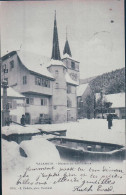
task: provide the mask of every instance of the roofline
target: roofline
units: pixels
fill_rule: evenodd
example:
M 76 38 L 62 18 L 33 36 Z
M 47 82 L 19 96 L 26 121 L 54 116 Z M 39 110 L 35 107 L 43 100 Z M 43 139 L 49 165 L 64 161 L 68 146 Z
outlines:
M 28 94 L 33 95 L 46 96 L 51 97 L 52 95 L 40 93 L 38 92 L 29 91 L 25 92 L 22 92 L 23 95 L 25 96 L 26 95 L 30 95 Z
M 28 71 L 29 71 L 33 74 L 37 75 L 42 76 L 51 80 L 55 80 L 56 79 L 48 76 L 43 75 L 40 73 L 38 73 L 34 71 L 28 69 Z
M 17 55 L 19 60 L 22 66 L 24 66 L 24 68 L 25 68 L 30 72 L 33 74 L 39 75 L 47 78 L 51 80 L 55 80 L 56 79 L 48 76 L 43 75 L 40 73 L 38 73 L 27 68 L 22 62 L 19 56 L 18 57 L 18 53 Z
M 12 51 L 8 53 L 1 58 L 2 60 L 3 61 L 9 58 L 10 57 L 11 57 L 16 54 L 18 53 L 16 51 Z

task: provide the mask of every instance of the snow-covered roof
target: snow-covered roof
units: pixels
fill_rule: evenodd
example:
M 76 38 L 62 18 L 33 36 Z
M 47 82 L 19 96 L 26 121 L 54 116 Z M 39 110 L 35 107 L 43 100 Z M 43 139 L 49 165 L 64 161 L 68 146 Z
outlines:
M 17 51 L 17 53 L 23 65 L 29 70 L 42 75 L 47 77 L 51 78 L 55 79 L 54 78 L 50 72 L 48 71 L 47 67 L 46 67 L 49 62 L 50 59 L 46 57 L 44 57 L 40 55 L 33 53 L 25 51 Z
M 62 57 L 62 59 L 68 58 L 77 62 L 79 61 L 77 60 L 76 60 L 66 53 L 66 55 L 65 53 Z
M 22 95 L 18 92 L 13 89 L 14 88 L 8 87 L 7 90 L 7 96 L 9 97 L 13 97 L 24 98 L 26 97 Z M 3 96 L 3 89 L 1 87 L 1 96 Z
M 82 96 L 88 86 L 88 84 L 82 84 L 78 86 L 77 89 L 77 96 Z
M 66 68 L 65 64 L 61 61 L 59 60 L 57 60 L 51 59 L 48 65 L 48 67 L 52 65 L 63 66 Z
M 107 101 L 112 103 L 111 109 L 112 108 L 118 108 L 125 107 L 125 93 L 119 93 L 117 94 L 110 94 L 105 96 L 105 97 Z
M 78 87 L 78 83 L 76 81 L 72 80 L 72 79 L 68 73 L 66 72 L 65 76 L 66 82 L 73 85 L 77 85 Z

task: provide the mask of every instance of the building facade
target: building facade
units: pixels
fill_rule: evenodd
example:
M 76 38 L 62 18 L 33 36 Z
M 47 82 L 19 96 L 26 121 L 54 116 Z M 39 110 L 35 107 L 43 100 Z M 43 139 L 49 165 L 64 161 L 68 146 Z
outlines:
M 49 63 L 45 66 L 43 63 L 42 57 L 38 55 L 33 54 L 29 52 L 17 51 L 13 51 L 9 53 L 2 57 L 2 79 L 6 79 L 8 81 L 8 85 L 18 92 L 22 94 L 26 98 L 25 103 L 25 116 L 27 124 L 44 123 L 58 123 L 70 121 L 75 121 L 77 118 L 77 98 L 76 89 L 79 83 L 79 62 L 73 59 L 71 53 L 67 38 L 63 52 L 64 56 L 61 60 L 60 53 L 58 35 L 57 25 L 56 18 L 56 12 L 55 15 L 54 22 L 53 39 L 52 55 Z M 6 74 L 4 74 L 6 68 L 8 70 Z

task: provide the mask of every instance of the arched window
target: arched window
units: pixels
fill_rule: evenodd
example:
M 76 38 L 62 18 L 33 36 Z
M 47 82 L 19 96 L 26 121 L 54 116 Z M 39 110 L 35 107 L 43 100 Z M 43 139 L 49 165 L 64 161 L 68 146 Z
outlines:
M 72 61 L 71 63 L 71 67 L 74 71 L 75 67 L 75 62 Z

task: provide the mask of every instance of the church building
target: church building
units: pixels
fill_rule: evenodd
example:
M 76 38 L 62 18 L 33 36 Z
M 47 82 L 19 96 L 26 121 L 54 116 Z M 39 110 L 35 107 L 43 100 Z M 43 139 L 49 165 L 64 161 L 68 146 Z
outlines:
M 16 91 L 22 94 L 25 98 L 25 116 L 27 124 L 48 123 L 61 123 L 69 121 L 77 121 L 77 87 L 79 84 L 79 62 L 73 59 L 72 56 L 69 44 L 67 37 L 66 38 L 65 46 L 63 52 L 63 58 L 61 58 L 60 54 L 58 34 L 56 16 L 56 12 L 55 14 L 54 20 L 53 39 L 52 54 L 51 59 L 47 62 L 46 67 L 43 63 L 42 56 L 34 54 L 29 52 L 17 51 L 13 51 L 7 54 L 2 57 L 2 79 L 7 79 L 9 87 L 11 87 Z M 7 69 L 6 74 L 4 73 Z

